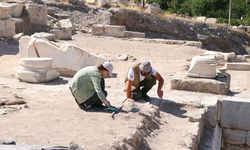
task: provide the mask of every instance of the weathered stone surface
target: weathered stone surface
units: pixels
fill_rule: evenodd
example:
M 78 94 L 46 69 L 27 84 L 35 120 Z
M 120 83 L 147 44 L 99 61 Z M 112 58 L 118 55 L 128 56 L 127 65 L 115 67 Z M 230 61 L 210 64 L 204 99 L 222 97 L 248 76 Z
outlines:
M 204 119 L 205 120 L 205 124 L 207 124 L 213 127 L 216 127 L 218 123 L 217 122 L 218 118 L 217 113 L 218 113 L 217 111 L 218 107 L 217 109 L 217 103 L 218 99 L 217 96 L 212 96 L 214 97 L 203 97 L 201 102 L 202 106 L 206 108 Z
M 72 38 L 72 31 L 69 27 L 68 29 L 53 29 L 49 31 L 51 33 L 55 35 L 55 39 L 64 40 L 71 40 Z
M 125 32 L 125 37 L 136 38 L 145 38 L 145 33 L 140 32 L 126 31 Z
M 250 145 L 250 131 L 247 131 L 247 134 L 246 143 L 249 147 Z
M 223 149 L 224 150 L 250 150 L 250 147 L 245 146 L 233 145 L 225 145 Z
M 250 113 L 249 109 L 250 105 L 250 99 L 234 97 L 226 97 L 220 101 L 221 105 L 220 114 L 220 121 L 221 127 L 225 128 L 229 128 L 241 130 L 250 130 L 250 121 L 249 119 Z
M 35 24 L 46 25 L 47 23 L 47 7 L 45 5 L 31 4 L 26 4 L 25 6 L 29 16 L 30 22 Z
M 204 16 L 200 16 L 196 18 L 197 23 L 198 22 L 205 23 L 206 21 L 206 17 Z
M 60 25 L 61 23 L 61 28 L 65 29 L 69 29 L 74 30 L 74 27 L 71 21 L 69 20 L 71 19 L 61 19 L 63 20 L 59 20 Z
M 91 54 L 76 46 L 71 44 L 64 44 L 58 45 L 55 43 L 53 43 L 43 39 L 38 39 L 26 36 L 25 36 L 20 39 L 19 53 L 20 52 L 20 57 L 37 57 L 37 55 L 35 49 L 35 47 L 40 57 L 48 57 L 53 58 L 53 68 L 55 68 L 59 71 L 61 75 L 66 76 L 71 76 L 83 67 L 97 65 L 102 64 L 105 60 L 104 58 Z
M 198 150 L 220 150 L 222 145 L 222 130 L 217 124 L 216 127 L 205 126 L 201 140 L 201 142 L 199 144 Z
M 110 5 L 109 4 L 109 0 L 97 0 L 97 6 L 102 7 Z
M 159 7 L 157 7 L 153 5 L 149 5 L 147 9 L 145 11 L 146 13 L 153 14 L 155 15 L 164 13 L 164 11 Z
M 227 63 L 227 69 L 230 70 L 241 70 L 250 71 L 250 63 L 248 62 L 246 63 Z
M 240 145 L 246 144 L 246 141 L 247 131 L 241 130 L 224 129 L 223 129 L 223 139 L 224 143 L 231 144 L 242 144 Z
M 92 28 L 92 35 L 110 36 L 119 37 L 124 37 L 125 35 L 125 26 L 109 25 L 103 25 L 99 24 L 97 25 L 93 25 Z
M 216 76 L 216 71 L 217 67 L 216 65 L 216 61 L 215 57 L 211 56 L 194 56 L 192 60 L 189 68 L 187 76 L 191 77 L 208 78 L 215 78 Z
M 6 3 L 1 3 L 0 1 L 0 19 L 4 19 L 8 18 L 11 10 L 10 7 L 7 6 Z
M 60 74 L 54 69 L 52 67 L 52 59 L 50 58 L 41 58 L 35 57 L 37 58 L 22 58 L 19 63 L 21 65 L 18 67 L 17 74 L 17 78 L 25 82 L 38 83 L 43 82 L 47 82 L 58 78 Z
M 2 19 L 4 20 L 0 20 L 0 37 L 11 37 L 16 34 L 15 31 L 15 24 L 14 20 L 10 19 Z
M 199 92 L 204 92 L 208 93 L 221 94 L 225 95 L 228 94 L 230 87 L 230 76 L 229 74 L 225 74 L 225 77 L 223 74 L 222 77 L 214 79 L 210 79 L 194 78 L 185 77 L 184 75 L 180 76 L 177 76 L 171 80 L 171 89 L 182 90 L 194 91 Z
M 42 57 L 32 57 L 30 58 L 24 58 L 19 60 L 19 65 L 25 68 L 36 69 L 42 69 L 47 68 L 45 69 L 50 68 L 51 68 L 53 64 L 53 60 L 52 58 Z
M 207 22 L 205 23 L 214 24 L 218 21 L 217 20 L 216 18 L 206 18 L 205 22 L 206 21 Z
M 34 33 L 32 36 L 31 34 L 31 37 L 40 38 L 46 39 L 52 41 L 56 40 L 55 39 L 55 35 L 50 33 L 42 32 L 38 33 Z
M 87 0 L 84 2 L 91 4 L 96 3 L 96 0 Z
M 24 5 L 25 4 L 15 3 L 6 3 L 7 6 L 11 8 L 10 9 L 9 14 L 13 17 L 20 17 L 23 11 Z

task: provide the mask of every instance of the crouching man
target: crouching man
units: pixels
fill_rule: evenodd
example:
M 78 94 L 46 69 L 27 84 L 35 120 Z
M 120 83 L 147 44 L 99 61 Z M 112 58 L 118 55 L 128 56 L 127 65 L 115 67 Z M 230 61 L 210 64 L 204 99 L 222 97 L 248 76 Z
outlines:
M 150 97 L 147 94 L 156 83 L 156 79 L 157 80 L 159 81 L 157 91 L 159 98 L 162 98 L 163 94 L 162 88 L 164 83 L 164 79 L 162 77 L 157 71 L 157 70 L 151 67 L 151 63 L 148 61 L 144 61 L 144 62 L 136 64 L 132 67 L 129 68 L 128 73 L 126 77 L 125 84 L 125 88 L 126 98 L 136 100 L 143 99 L 146 101 L 150 101 Z
M 107 95 L 107 91 L 105 91 L 105 83 L 104 78 L 106 77 L 110 77 L 112 76 L 113 66 L 110 62 L 107 61 L 102 64 L 98 66 L 90 66 L 83 68 L 76 73 L 73 78 L 70 84 L 70 89 L 74 97 L 77 104 L 78 104 L 81 109 L 86 111 L 89 110 L 96 108 L 104 108 L 103 104 L 108 107 L 111 107 L 110 102 L 106 99 Z

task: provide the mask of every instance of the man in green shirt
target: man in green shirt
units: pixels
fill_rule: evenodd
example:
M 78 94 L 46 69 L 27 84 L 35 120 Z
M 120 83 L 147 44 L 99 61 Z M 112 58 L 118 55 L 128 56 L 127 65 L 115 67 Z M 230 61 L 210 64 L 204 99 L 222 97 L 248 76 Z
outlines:
M 70 89 L 77 103 L 81 109 L 86 111 L 92 109 L 90 108 L 94 108 L 99 107 L 97 108 L 103 107 L 104 102 L 105 106 L 110 107 L 110 102 L 106 99 L 107 93 L 107 91 L 105 91 L 105 83 L 104 78 L 110 76 L 111 78 L 112 74 L 113 66 L 110 62 L 107 61 L 102 64 L 98 66 L 91 66 L 85 67 L 78 71 L 74 76 L 70 84 Z

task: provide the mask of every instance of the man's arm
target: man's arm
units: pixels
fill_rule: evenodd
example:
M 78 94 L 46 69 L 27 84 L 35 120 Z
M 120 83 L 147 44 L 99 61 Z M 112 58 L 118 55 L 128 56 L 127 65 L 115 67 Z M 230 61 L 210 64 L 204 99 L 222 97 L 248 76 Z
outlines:
M 163 97 L 163 93 L 162 89 L 164 82 L 164 80 L 161 75 L 157 72 L 155 76 L 158 81 L 159 81 L 157 91 L 158 96 L 161 98 Z
M 131 90 L 133 81 L 132 81 L 128 79 L 126 85 L 126 96 L 127 98 L 131 98 Z
M 102 90 L 101 87 L 100 82 L 101 84 L 101 78 L 94 76 L 92 76 L 91 79 L 94 86 L 94 88 L 99 98 L 105 105 L 109 107 L 110 106 L 110 102 L 106 99 L 105 95 Z

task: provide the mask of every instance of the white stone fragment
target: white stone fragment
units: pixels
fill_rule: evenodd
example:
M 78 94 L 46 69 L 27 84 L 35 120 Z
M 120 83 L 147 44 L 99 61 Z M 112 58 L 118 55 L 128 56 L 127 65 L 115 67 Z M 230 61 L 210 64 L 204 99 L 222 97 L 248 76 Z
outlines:
M 208 78 L 215 78 L 216 76 L 216 69 L 217 71 L 216 61 L 215 57 L 211 56 L 195 56 L 192 60 L 188 72 L 187 76 L 191 77 Z

